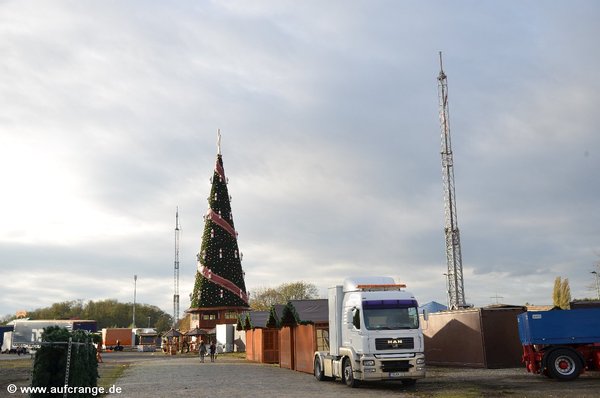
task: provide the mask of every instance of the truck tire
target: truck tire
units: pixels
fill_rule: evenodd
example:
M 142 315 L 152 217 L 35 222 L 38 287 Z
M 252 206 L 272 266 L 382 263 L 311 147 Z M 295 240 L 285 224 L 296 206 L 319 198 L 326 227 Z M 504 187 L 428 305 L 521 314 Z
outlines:
M 360 383 L 360 381 L 355 379 L 353 374 L 353 370 L 351 361 L 349 358 L 345 358 L 343 364 L 343 380 L 345 384 L 349 387 L 354 388 L 358 387 Z
M 573 350 L 562 348 L 549 352 L 546 364 L 547 364 L 548 372 L 551 377 L 561 381 L 565 381 L 572 380 L 578 377 L 582 369 L 582 362 L 577 353 Z
M 324 370 L 323 369 L 320 361 L 318 357 L 315 357 L 314 364 L 314 376 L 318 381 L 322 381 L 327 380 L 327 379 L 324 374 Z

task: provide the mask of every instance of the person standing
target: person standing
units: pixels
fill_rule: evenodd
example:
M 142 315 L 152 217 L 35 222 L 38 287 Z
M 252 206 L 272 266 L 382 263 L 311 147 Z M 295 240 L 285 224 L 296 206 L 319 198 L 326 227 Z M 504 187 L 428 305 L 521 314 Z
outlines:
M 201 340 L 199 348 L 200 362 L 203 363 L 204 363 L 204 357 L 205 357 L 207 353 L 207 349 L 205 344 L 203 340 L 202 342 Z
M 215 361 L 216 347 L 215 343 L 216 342 L 212 341 L 209 348 L 210 354 L 211 362 L 214 362 Z

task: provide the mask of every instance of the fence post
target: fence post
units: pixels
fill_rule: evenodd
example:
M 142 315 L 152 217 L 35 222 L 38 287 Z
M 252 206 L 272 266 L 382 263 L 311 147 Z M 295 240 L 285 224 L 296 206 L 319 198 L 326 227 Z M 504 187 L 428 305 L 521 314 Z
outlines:
M 72 337 L 69 337 L 67 355 L 66 364 L 65 375 L 64 392 L 63 397 L 66 398 L 67 396 L 67 388 L 69 380 L 70 366 L 71 357 L 72 345 Z

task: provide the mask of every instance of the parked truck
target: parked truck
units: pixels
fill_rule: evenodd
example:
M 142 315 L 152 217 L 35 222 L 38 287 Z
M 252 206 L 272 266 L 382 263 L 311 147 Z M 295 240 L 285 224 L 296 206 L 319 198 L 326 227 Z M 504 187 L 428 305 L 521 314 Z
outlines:
M 63 327 L 69 330 L 85 330 L 89 332 L 96 332 L 97 328 L 97 324 L 95 320 L 36 320 L 18 319 L 9 323 L 13 326 L 13 331 L 9 331 L 4 334 L 4 341 L 2 347 L 2 351 L 12 352 L 18 348 L 25 348 L 30 350 L 38 348 L 42 338 L 42 334 L 45 328 L 52 326 L 56 326 Z
M 123 351 L 124 347 L 128 347 L 129 348 L 135 345 L 135 332 L 130 328 L 103 328 L 102 331 L 102 338 L 103 346 L 102 348 L 106 350 Z
M 411 293 L 404 291 L 405 285 L 395 283 L 393 278 L 386 277 L 347 278 L 342 285 L 331 287 L 328 293 L 329 321 L 329 351 L 317 351 L 314 356 L 314 376 L 319 381 L 336 378 L 341 380 L 350 387 L 357 387 L 361 381 L 392 380 L 401 380 L 403 384 L 414 385 L 417 379 L 425 377 L 424 338 L 420 327 L 417 301 Z
M 586 370 L 600 370 L 600 308 L 587 308 L 585 309 L 538 311 L 530 311 L 518 315 L 518 324 L 520 340 L 523 346 L 523 355 L 522 360 L 525 364 L 528 371 L 532 373 L 543 374 L 548 377 L 563 381 L 575 379 Z

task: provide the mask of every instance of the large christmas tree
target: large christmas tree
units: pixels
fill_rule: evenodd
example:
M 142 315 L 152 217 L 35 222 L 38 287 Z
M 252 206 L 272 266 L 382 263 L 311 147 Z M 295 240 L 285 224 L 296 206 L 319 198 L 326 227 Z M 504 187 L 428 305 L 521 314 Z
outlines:
M 208 199 L 209 209 L 204 217 L 205 223 L 200 252 L 198 254 L 198 268 L 191 298 L 191 311 L 204 309 L 219 308 L 243 309 L 248 307 L 248 300 L 241 263 L 241 254 L 238 247 L 237 238 L 232 215 L 230 201 L 220 148 L 220 133 L 219 136 L 218 153 L 214 173 L 212 179 L 212 188 Z

